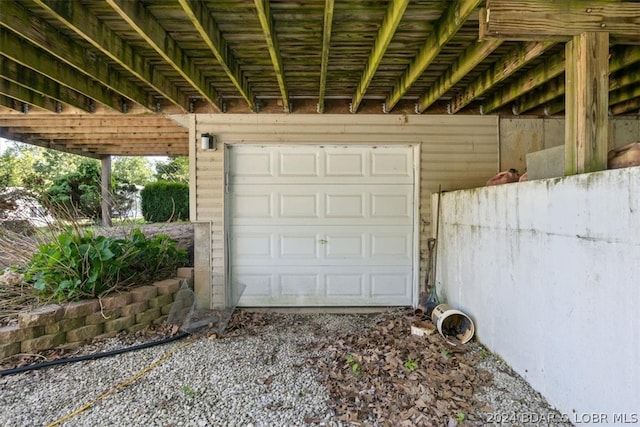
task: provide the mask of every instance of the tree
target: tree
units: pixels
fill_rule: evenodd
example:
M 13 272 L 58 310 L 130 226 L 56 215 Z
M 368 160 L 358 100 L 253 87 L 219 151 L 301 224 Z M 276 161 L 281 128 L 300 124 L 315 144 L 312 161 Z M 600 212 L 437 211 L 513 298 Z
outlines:
M 147 158 L 143 157 L 114 157 L 112 167 L 112 175 L 117 182 L 131 184 L 139 186 L 144 186 L 153 180 L 153 170 L 151 164 Z
M 168 162 L 160 162 L 156 163 L 156 172 L 155 176 L 158 181 L 167 181 L 188 183 L 189 179 L 189 157 L 179 156 L 177 157 L 169 157 Z
M 58 215 L 68 214 L 84 216 L 94 219 L 101 218 L 101 195 L 100 182 L 101 184 L 100 163 L 94 159 L 83 159 L 76 171 L 67 174 L 55 179 L 53 183 L 47 190 L 46 194 L 49 202 Z

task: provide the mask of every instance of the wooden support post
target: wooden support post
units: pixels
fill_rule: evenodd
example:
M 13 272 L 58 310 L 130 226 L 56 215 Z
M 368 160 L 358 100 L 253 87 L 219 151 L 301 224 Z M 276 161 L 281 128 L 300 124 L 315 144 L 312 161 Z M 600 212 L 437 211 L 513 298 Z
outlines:
M 587 32 L 573 37 L 566 45 L 565 154 L 565 175 L 570 175 L 607 169 L 608 138 L 608 76 L 609 34 L 602 32 Z
M 108 227 L 112 226 L 111 213 L 111 204 L 112 206 L 110 189 L 111 173 L 111 156 L 107 155 L 101 158 L 101 203 L 102 225 Z

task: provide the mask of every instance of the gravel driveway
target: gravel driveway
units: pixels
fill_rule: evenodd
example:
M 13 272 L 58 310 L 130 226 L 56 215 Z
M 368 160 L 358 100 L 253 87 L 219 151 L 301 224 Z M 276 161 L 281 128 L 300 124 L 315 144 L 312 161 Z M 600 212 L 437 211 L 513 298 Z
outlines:
M 437 333 L 422 338 L 410 335 L 408 326 L 413 319 L 408 311 L 392 311 L 379 314 L 289 314 L 236 312 L 223 337 L 215 337 L 204 330 L 191 337 L 159 346 L 106 358 L 62 365 L 0 378 L 0 426 L 62 425 L 67 426 L 221 426 L 348 425 L 464 425 L 475 426 L 503 420 L 502 425 L 528 425 L 521 416 L 542 415 L 553 421 L 531 425 L 571 425 L 558 422 L 561 418 L 543 399 L 496 357 L 489 354 L 474 342 L 461 349 L 450 348 Z M 124 335 L 82 348 L 87 353 L 116 349 L 143 339 Z M 498 419 L 495 414 L 512 415 L 513 419 Z

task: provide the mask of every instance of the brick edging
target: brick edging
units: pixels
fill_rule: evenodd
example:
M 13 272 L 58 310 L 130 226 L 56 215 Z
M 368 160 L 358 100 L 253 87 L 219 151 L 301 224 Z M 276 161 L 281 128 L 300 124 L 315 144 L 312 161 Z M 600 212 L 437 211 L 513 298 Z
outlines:
M 129 291 L 116 293 L 99 299 L 86 300 L 70 303 L 48 305 L 18 314 L 18 324 L 0 327 L 0 359 L 21 353 L 32 353 L 55 348 L 71 348 L 79 346 L 97 338 L 112 337 L 123 331 L 135 332 L 150 324 L 159 324 L 166 321 L 176 294 L 180 287 L 183 279 L 193 281 L 193 268 L 180 268 L 177 272 L 177 277 L 160 281 L 150 285 L 133 288 Z

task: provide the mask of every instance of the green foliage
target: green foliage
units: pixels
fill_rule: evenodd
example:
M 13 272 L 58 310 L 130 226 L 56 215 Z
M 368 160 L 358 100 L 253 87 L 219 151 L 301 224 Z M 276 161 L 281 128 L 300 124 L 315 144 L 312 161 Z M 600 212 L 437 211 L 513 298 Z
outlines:
M 170 157 L 167 162 L 159 162 L 155 164 L 156 172 L 155 176 L 158 181 L 167 181 L 188 183 L 189 179 L 189 164 L 188 157 L 180 156 L 182 157 Z
M 61 208 L 64 213 L 73 212 L 79 215 L 95 219 L 101 216 L 100 164 L 97 160 L 91 159 L 84 159 L 79 165 L 77 170 L 55 179 L 53 183 L 46 192 L 48 204 L 58 208 L 53 213 L 61 214 Z
M 90 230 L 82 233 L 70 229 L 61 233 L 52 242 L 40 245 L 38 251 L 33 256 L 25 272 L 25 280 L 34 283 L 34 287 L 48 297 L 52 297 L 58 300 L 76 300 L 84 298 L 93 298 L 112 290 L 124 288 L 133 284 L 144 284 L 168 277 L 187 262 L 186 252 L 177 248 L 174 241 L 165 235 L 157 235 L 152 238 L 147 239 L 139 229 L 134 229 L 128 239 L 100 236 L 95 236 Z
M 466 414 L 463 412 L 459 412 L 456 414 L 456 418 L 458 422 L 463 422 L 466 418 Z
M 409 372 L 413 372 L 417 367 L 418 366 L 418 362 L 412 359 L 411 356 L 408 356 L 406 361 L 404 362 L 404 366 Z
M 361 371 L 361 367 L 360 363 L 357 362 L 355 357 L 351 354 L 349 354 L 346 359 L 347 365 L 349 365 L 352 372 L 356 377 L 360 377 L 362 373 Z
M 125 183 L 135 185 L 143 186 L 151 182 L 153 175 L 153 170 L 151 164 L 147 158 L 143 157 L 114 157 L 112 167 L 112 175 L 117 183 Z
M 151 222 L 160 222 L 184 220 L 188 220 L 189 216 L 189 187 L 187 183 L 159 181 L 147 185 L 141 192 L 142 213 L 146 221 Z

